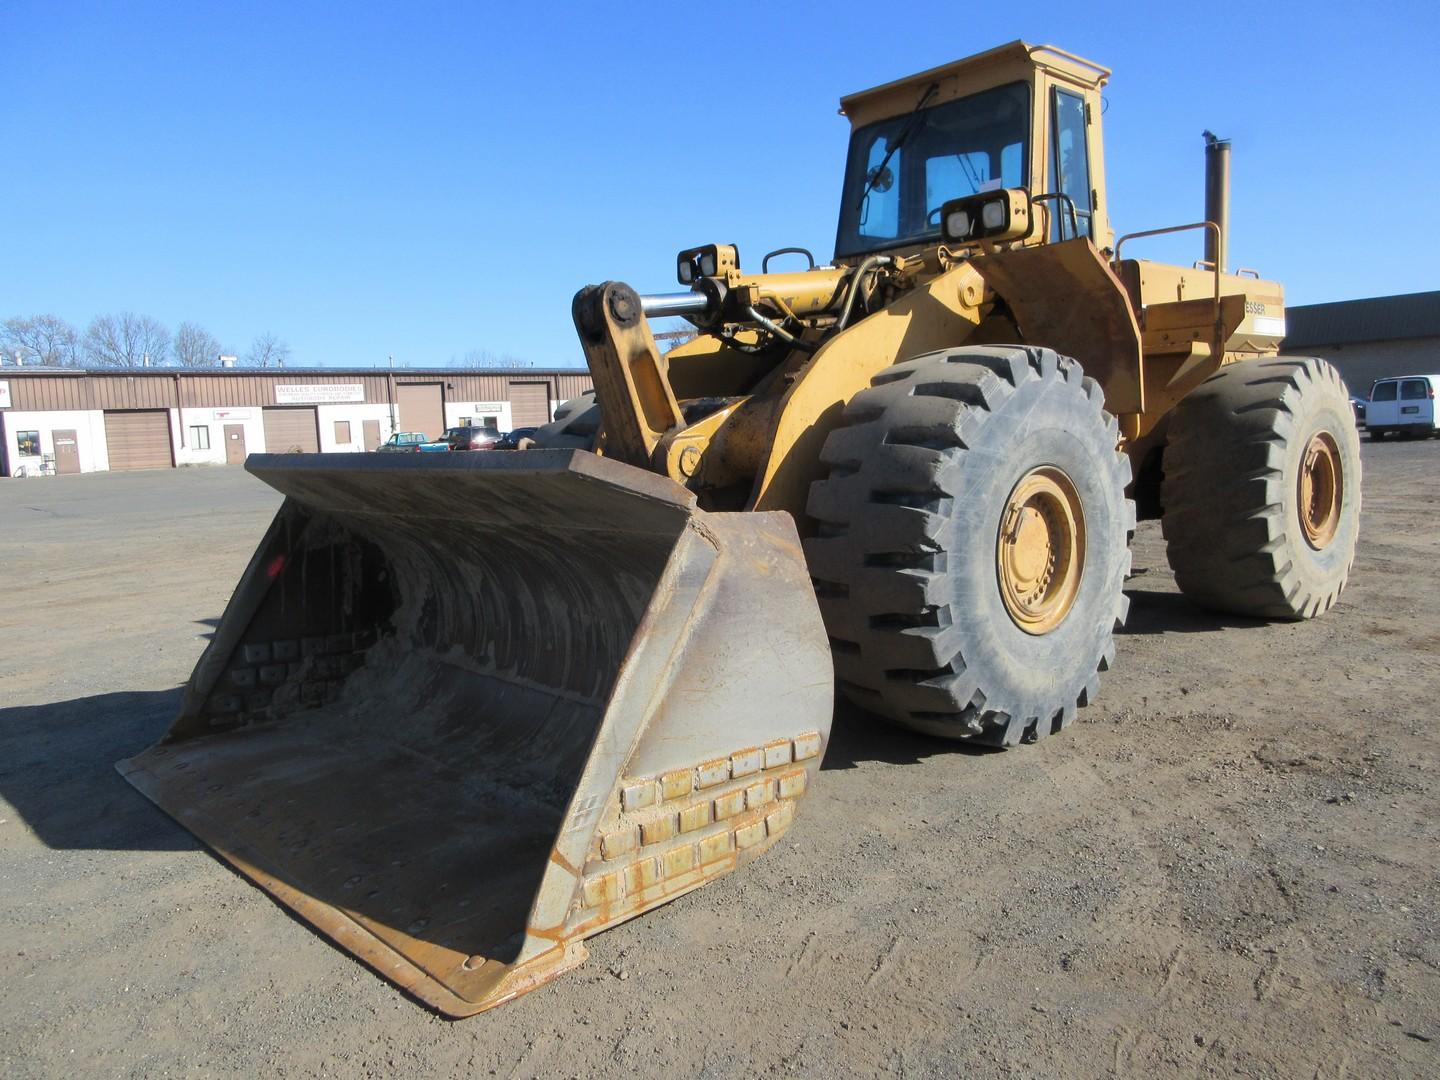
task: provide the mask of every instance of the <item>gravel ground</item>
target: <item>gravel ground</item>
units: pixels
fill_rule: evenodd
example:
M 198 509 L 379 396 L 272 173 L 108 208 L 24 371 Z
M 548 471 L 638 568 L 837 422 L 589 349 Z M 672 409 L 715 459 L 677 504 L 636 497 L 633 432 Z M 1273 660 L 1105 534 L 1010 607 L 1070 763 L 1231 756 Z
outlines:
M 752 867 L 590 941 L 591 959 L 575 972 L 499 1010 L 457 1023 L 437 1018 L 323 940 L 225 867 L 118 777 L 112 764 L 156 740 L 175 712 L 181 687 L 278 501 L 239 469 L 46 478 L 0 483 L 0 569 L 5 585 L 0 693 L 0 1071 L 6 1077 L 237 1075 L 728 1076 L 732 1075 L 1440 1077 L 1440 810 L 1435 702 L 1440 697 L 1439 444 L 1365 444 L 1365 521 L 1352 585 L 1334 612 L 1310 624 L 1267 625 L 1197 613 L 1176 594 L 1155 522 L 1136 537 L 1131 620 L 1099 701 L 1066 734 L 1008 752 L 980 752 L 877 728 L 842 708 L 822 775 L 785 844 Z

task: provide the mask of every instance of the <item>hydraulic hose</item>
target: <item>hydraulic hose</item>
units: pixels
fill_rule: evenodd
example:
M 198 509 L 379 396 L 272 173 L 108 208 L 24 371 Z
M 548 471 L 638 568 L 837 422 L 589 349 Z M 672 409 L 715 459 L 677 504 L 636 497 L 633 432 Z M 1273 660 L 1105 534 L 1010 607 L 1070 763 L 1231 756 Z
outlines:
M 755 306 L 751 305 L 746 310 L 747 317 L 757 323 L 792 347 L 808 352 L 815 352 L 815 346 L 796 337 L 788 332 L 779 324 L 768 318 L 758 311 Z
M 853 273 L 847 298 L 835 328 L 837 332 L 846 328 L 852 313 L 854 304 L 864 276 L 874 269 L 893 263 L 892 257 L 883 255 L 872 255 L 862 261 Z

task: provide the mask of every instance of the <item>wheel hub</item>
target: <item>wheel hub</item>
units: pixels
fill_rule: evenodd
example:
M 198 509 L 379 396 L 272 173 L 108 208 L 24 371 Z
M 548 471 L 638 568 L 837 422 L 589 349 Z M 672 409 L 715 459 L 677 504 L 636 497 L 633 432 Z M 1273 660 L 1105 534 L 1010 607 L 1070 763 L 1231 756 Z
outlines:
M 1083 572 L 1085 548 L 1085 523 L 1077 489 L 1064 471 L 1054 466 L 1040 466 L 1022 477 L 1010 494 L 1001 518 L 997 542 L 997 575 L 1002 601 L 1015 624 L 1025 632 L 1039 636 L 1054 630 L 1064 619 L 1074 602 Z
M 1329 431 L 1319 431 L 1311 438 L 1304 451 L 1298 477 L 1297 511 L 1305 538 L 1311 549 L 1322 550 L 1333 540 L 1338 530 L 1343 496 L 1343 470 L 1337 441 Z

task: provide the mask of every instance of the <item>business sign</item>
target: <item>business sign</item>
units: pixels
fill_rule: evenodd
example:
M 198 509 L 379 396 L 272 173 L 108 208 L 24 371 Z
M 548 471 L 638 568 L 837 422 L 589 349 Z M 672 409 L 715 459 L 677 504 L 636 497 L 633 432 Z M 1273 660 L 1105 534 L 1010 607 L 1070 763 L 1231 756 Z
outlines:
M 248 408 L 232 408 L 228 409 L 212 409 L 212 419 L 216 421 L 240 421 L 253 419 L 253 410 Z
M 275 396 L 277 404 L 327 404 L 357 402 L 365 402 L 364 384 L 281 384 L 275 386 Z
M 10 385 L 8 381 L 0 381 L 0 407 L 11 407 Z

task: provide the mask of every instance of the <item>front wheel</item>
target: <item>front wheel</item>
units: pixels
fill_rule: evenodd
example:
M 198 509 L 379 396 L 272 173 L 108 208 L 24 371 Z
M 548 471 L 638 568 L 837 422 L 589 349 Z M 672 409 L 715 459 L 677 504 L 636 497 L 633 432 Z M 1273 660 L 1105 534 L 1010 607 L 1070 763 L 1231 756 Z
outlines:
M 855 703 L 898 724 L 928 733 L 998 745 L 1042 737 L 1067 725 L 1098 691 L 1098 675 L 1114 658 L 1113 630 L 1124 620 L 1127 603 L 1122 591 L 1136 514 L 1124 492 L 1131 475 L 1115 421 L 1104 409 L 1100 388 L 1075 362 L 1042 348 L 988 345 L 933 352 L 882 371 L 851 402 L 821 451 L 829 475 L 812 485 L 807 511 L 818 524 L 818 535 L 806 541 L 807 558 L 829 634 L 841 691 Z

